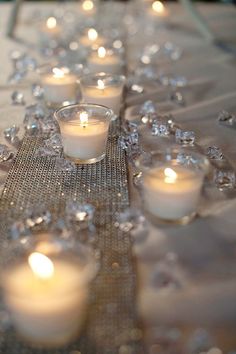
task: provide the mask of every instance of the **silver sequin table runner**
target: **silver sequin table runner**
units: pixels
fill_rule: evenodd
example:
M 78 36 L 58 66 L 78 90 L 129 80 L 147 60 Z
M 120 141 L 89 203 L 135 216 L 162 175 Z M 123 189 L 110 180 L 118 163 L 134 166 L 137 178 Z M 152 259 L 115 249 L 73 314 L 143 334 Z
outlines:
M 43 138 L 37 137 L 25 137 L 7 179 L 0 202 L 1 247 L 6 247 L 9 236 L 9 228 L 14 221 L 23 218 L 26 209 L 33 208 L 40 204 L 45 205 L 55 220 L 63 216 L 66 201 L 70 199 L 89 202 L 96 207 L 95 222 L 97 230 L 95 243 L 101 254 L 101 267 L 91 290 L 91 302 L 86 326 L 78 341 L 64 348 L 53 350 L 31 349 L 16 339 L 14 331 L 8 330 L 1 334 L 0 347 L 0 354 L 37 354 L 41 353 L 60 354 L 140 354 L 144 352 L 140 341 L 141 333 L 137 326 L 137 321 L 135 311 L 135 289 L 136 283 L 134 262 L 132 261 L 131 242 L 128 234 L 124 234 L 115 226 L 116 214 L 129 206 L 128 180 L 126 160 L 124 153 L 117 144 L 119 129 L 117 125 L 108 139 L 107 156 L 103 161 L 90 165 L 80 165 L 71 171 L 60 171 L 55 168 L 55 157 L 48 156 L 36 157 L 34 152 L 41 146 Z

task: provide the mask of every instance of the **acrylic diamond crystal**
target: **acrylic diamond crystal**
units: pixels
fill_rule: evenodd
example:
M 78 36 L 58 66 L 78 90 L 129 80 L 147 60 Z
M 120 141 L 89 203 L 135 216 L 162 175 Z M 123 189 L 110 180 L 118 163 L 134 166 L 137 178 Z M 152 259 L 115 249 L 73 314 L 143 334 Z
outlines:
M 23 93 L 18 91 L 14 91 L 11 96 L 12 104 L 15 105 L 25 105 L 24 95 Z
M 183 145 L 183 146 L 194 145 L 195 141 L 195 133 L 192 131 L 184 131 L 180 129 L 176 129 L 175 135 L 175 139 L 177 143 Z

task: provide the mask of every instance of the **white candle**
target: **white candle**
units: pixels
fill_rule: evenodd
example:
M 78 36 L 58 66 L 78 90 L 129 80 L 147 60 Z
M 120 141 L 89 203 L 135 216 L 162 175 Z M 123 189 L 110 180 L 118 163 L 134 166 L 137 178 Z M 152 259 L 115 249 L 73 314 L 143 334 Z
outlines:
M 44 96 L 45 100 L 51 104 L 59 105 L 66 101 L 73 102 L 76 100 L 77 88 L 77 80 L 76 76 L 70 73 L 64 68 L 61 69 L 57 68 L 53 68 L 51 73 L 43 74 L 41 80 L 44 91 Z
M 28 258 L 28 262 L 22 262 L 6 269 L 3 279 L 5 301 L 10 311 L 13 322 L 20 335 L 26 340 L 35 345 L 52 346 L 57 346 L 66 343 L 76 335 L 82 323 L 85 313 L 86 304 L 88 296 L 88 290 L 83 277 L 82 271 L 77 263 L 68 260 L 58 259 L 52 260 L 43 254 L 38 252 L 32 252 Z
M 79 42 L 84 46 L 87 47 L 91 47 L 95 45 L 100 46 L 104 44 L 105 43 L 105 39 L 100 35 L 98 35 L 98 33 L 94 28 L 90 28 L 87 33 L 87 34 L 82 36 L 79 38 Z
M 113 110 L 115 116 L 119 116 L 120 109 L 123 90 L 123 83 L 121 83 L 119 87 L 105 86 L 104 82 L 101 78 L 97 80 L 97 85 L 93 87 L 84 85 L 82 83 L 81 88 L 83 101 L 89 103 L 101 104 Z
M 199 200 L 203 179 L 203 174 L 183 166 L 171 166 L 165 165 L 165 166 L 153 168 L 146 172 L 144 179 L 144 190 L 143 196 L 146 210 L 150 212 L 153 215 L 166 220 L 177 220 L 195 213 Z
M 86 111 L 80 113 L 78 117 L 69 122 L 61 123 L 60 126 L 61 133 L 64 152 L 67 156 L 73 159 L 83 162 L 95 162 L 99 160 L 104 157 L 105 153 L 107 137 L 108 136 L 109 122 L 102 121 L 94 117 L 89 117 Z
M 120 73 L 122 70 L 120 57 L 113 52 L 108 50 L 108 51 L 103 47 L 99 47 L 97 51 L 91 53 L 91 54 L 88 59 L 88 68 L 91 72 L 96 73 L 102 72 L 115 74 L 116 73 Z
M 163 4 L 161 1 L 157 0 L 152 3 L 150 8 L 148 10 L 149 14 L 152 16 L 162 19 L 167 18 L 169 14 L 167 9 Z

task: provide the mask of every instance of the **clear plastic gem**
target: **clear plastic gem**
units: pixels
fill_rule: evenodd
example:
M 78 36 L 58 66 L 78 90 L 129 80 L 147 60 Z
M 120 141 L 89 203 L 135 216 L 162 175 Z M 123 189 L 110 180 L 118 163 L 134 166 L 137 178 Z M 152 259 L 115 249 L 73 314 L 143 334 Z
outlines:
M 25 123 L 26 123 L 28 118 L 31 117 L 33 117 L 37 119 L 42 119 L 49 114 L 48 109 L 42 104 L 38 103 L 38 104 L 31 105 L 26 107 L 25 114 L 24 124 Z
M 132 86 L 131 84 L 130 90 L 131 92 L 135 92 L 140 94 L 144 92 L 144 87 L 138 84 L 133 84 Z
M 15 71 L 11 74 L 10 75 L 7 80 L 9 84 L 17 84 L 21 81 L 23 80 L 27 73 L 26 71 L 21 71 L 17 70 Z
M 195 133 L 192 131 L 184 131 L 180 129 L 176 129 L 175 135 L 175 139 L 177 143 L 183 145 L 183 146 L 194 145 L 195 141 Z
M 54 134 L 48 139 L 44 141 L 44 142 L 46 146 L 51 148 L 55 150 L 56 152 L 60 153 L 62 149 L 62 143 L 60 134 L 56 133 L 57 134 Z
M 58 126 L 56 122 L 49 117 L 40 121 L 40 125 L 42 133 L 49 134 L 55 134 L 58 130 Z
M 15 105 L 25 105 L 24 95 L 23 93 L 18 91 L 14 91 L 11 96 L 12 104 Z
M 225 125 L 232 126 L 235 124 L 236 124 L 236 119 L 235 115 L 228 112 L 224 110 L 220 112 L 218 116 L 218 120 L 220 123 Z
M 69 219 L 74 221 L 81 222 L 92 222 L 94 217 L 95 209 L 91 204 L 81 203 L 80 203 L 76 201 L 68 201 L 66 207 L 66 214 Z
M 175 61 L 180 59 L 182 55 L 182 49 L 174 44 L 175 43 L 167 42 L 164 45 L 164 52 L 165 52 L 167 56 L 169 56 L 171 60 Z
M 235 171 L 233 170 L 216 170 L 214 174 L 214 181 L 216 185 L 219 190 L 234 189 L 236 185 L 236 180 Z
M 14 143 L 15 139 L 16 140 L 18 132 L 19 132 L 20 128 L 18 126 L 14 125 L 10 127 L 5 129 L 4 131 L 4 135 L 5 139 L 11 143 Z
M 222 151 L 219 147 L 215 146 L 211 146 L 207 148 L 206 153 L 209 159 L 216 160 L 223 160 L 224 158 L 223 152 Z
M 3 144 L 0 144 L 0 163 L 7 161 L 13 158 L 14 156 L 14 152 L 10 150 L 8 146 Z
M 37 209 L 36 207 L 36 210 L 29 212 L 28 213 L 26 220 L 25 218 L 25 223 L 28 228 L 32 228 L 38 226 L 42 224 L 49 225 L 51 221 L 51 214 L 49 211 L 45 210 L 41 211 L 43 210 L 41 208 Z
M 57 156 L 57 153 L 52 147 L 42 146 L 38 148 L 35 153 L 35 156 L 41 157 L 48 156 Z
M 25 126 L 26 133 L 31 136 L 36 135 L 42 132 L 41 131 L 40 123 L 36 118 L 32 117 L 31 117 L 29 118 L 28 119 L 27 124 Z
M 185 105 L 185 101 L 184 97 L 180 91 L 171 91 L 169 95 L 169 97 L 170 101 L 171 101 L 181 106 L 184 106 Z
M 44 91 L 42 87 L 38 84 L 33 84 L 32 87 L 32 94 L 35 98 L 40 99 L 43 97 Z
M 169 135 L 170 133 L 170 128 L 168 123 L 169 122 L 160 118 L 159 119 L 155 119 L 152 123 L 151 129 L 152 135 L 156 136 L 165 137 Z
M 139 242 L 142 238 L 142 240 L 147 237 L 148 232 L 148 228 L 146 219 L 139 209 L 131 208 L 127 208 L 124 212 L 117 214 L 115 226 L 119 228 L 121 231 L 126 233 L 129 232 L 132 237 Z
M 151 100 L 147 100 L 149 101 L 145 101 L 140 108 L 139 112 L 141 116 L 142 115 L 145 115 L 151 113 L 156 113 L 156 108 L 154 104 Z
M 57 158 L 55 162 L 55 169 L 56 169 L 62 172 L 68 172 L 72 171 L 71 172 L 75 170 L 76 169 L 76 165 L 72 162 L 66 159 L 62 158 Z
M 182 76 L 173 76 L 169 78 L 169 82 L 172 87 L 185 87 L 187 85 L 187 81 L 186 77 Z

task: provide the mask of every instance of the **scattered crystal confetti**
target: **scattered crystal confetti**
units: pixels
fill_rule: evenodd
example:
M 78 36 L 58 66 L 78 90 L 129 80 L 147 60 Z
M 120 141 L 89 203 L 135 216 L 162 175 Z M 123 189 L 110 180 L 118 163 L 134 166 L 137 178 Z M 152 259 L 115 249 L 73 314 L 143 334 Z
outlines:
M 57 158 L 55 162 L 55 169 L 56 169 L 62 172 L 67 172 L 74 171 L 76 168 L 75 162 L 74 164 L 73 162 L 63 158 Z
M 182 49 L 174 44 L 175 43 L 167 42 L 164 45 L 164 52 L 171 60 L 175 61 L 180 59 L 182 55 Z
M 35 98 L 39 99 L 43 98 L 44 92 L 43 88 L 38 84 L 36 83 L 37 84 L 33 84 L 32 87 L 32 94 Z
M 53 134 L 49 139 L 44 140 L 45 145 L 49 148 L 49 147 L 54 149 L 56 152 L 60 153 L 62 149 L 62 146 L 61 135 L 57 133 Z
M 131 236 L 132 236 L 134 240 L 139 241 L 146 239 L 148 232 L 147 220 L 146 219 L 139 209 L 132 208 L 128 208 L 123 212 L 117 214 L 117 220 L 115 224 L 115 226 L 119 228 L 119 230 L 126 233 L 129 232 Z
M 128 150 L 132 147 L 130 146 L 134 146 L 138 145 L 139 141 L 139 136 L 138 132 L 134 132 L 132 133 L 120 136 L 118 142 L 120 147 L 125 150 Z
M 14 157 L 14 152 L 10 150 L 8 146 L 3 144 L 0 144 L 0 163 L 7 161 L 8 161 Z
M 173 76 L 169 78 L 169 84 L 173 87 L 185 87 L 187 85 L 187 81 L 186 77 L 182 76 Z
M 236 180 L 235 171 L 231 170 L 215 170 L 214 177 L 214 182 L 219 190 L 223 190 L 234 189 L 236 185 Z
M 169 95 L 169 97 L 170 101 L 171 101 L 181 106 L 184 106 L 185 105 L 185 101 L 184 97 L 180 91 L 171 91 Z
M 11 96 L 12 104 L 13 105 L 25 105 L 24 95 L 23 93 L 18 91 L 14 91 Z
M 206 353 L 212 347 L 213 343 L 213 341 L 209 333 L 205 329 L 201 328 L 197 329 L 196 329 L 190 337 L 187 344 L 188 353 L 191 354 L 195 354 Z
M 19 132 L 20 128 L 18 126 L 14 125 L 10 127 L 5 129 L 4 132 L 4 136 L 7 141 L 11 143 L 14 143 L 16 141 L 18 132 Z
M 224 158 L 223 152 L 222 151 L 219 147 L 215 146 L 211 146 L 206 149 L 206 153 L 209 159 L 216 160 L 223 160 Z
M 157 80 L 158 78 L 157 70 L 151 66 L 145 65 L 145 66 L 137 68 L 135 71 L 135 76 L 136 76 L 142 79 L 148 79 L 154 81 L 152 80 Z
M 151 113 L 156 113 L 156 108 L 154 103 L 152 102 L 154 101 L 149 100 L 147 101 L 145 101 L 142 105 L 139 110 L 140 115 L 145 115 Z
M 218 118 L 219 123 L 227 126 L 232 126 L 236 125 L 236 119 L 235 115 L 228 112 L 224 110 L 219 113 Z
M 197 158 L 193 155 L 190 153 L 181 152 L 177 155 L 176 159 L 179 164 L 191 166 L 191 165 L 195 165 L 196 166 L 198 162 Z
M 56 121 L 50 117 L 48 117 L 40 121 L 40 126 L 42 133 L 49 134 L 56 134 L 58 130 L 58 125 Z
M 42 146 L 38 148 L 35 152 L 35 156 L 39 157 L 50 156 L 57 156 L 58 154 L 52 147 Z
M 176 129 L 175 136 L 176 143 L 180 144 L 184 146 L 190 146 L 194 145 L 195 141 L 195 133 L 192 131 L 184 131 L 180 129 Z
M 34 58 L 29 55 L 25 54 L 21 56 L 15 62 L 15 66 L 17 70 L 22 71 L 32 71 L 36 70 L 37 66 L 37 62 L 35 58 Z

